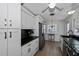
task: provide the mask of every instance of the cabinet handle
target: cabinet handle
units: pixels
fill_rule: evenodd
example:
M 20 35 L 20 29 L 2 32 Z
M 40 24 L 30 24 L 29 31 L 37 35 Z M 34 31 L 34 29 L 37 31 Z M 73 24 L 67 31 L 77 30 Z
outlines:
M 10 26 L 12 26 L 11 22 L 13 21 L 11 20 L 9 20 L 10 24 Z
M 28 50 L 28 53 L 30 53 L 31 49 L 30 47 Z
M 7 22 L 6 18 L 5 17 L 4 21 L 5 20 L 6 23 Z M 5 23 L 4 25 L 7 26 L 7 24 Z
M 12 32 L 10 32 L 10 38 L 12 38 Z
M 5 36 L 5 39 L 7 39 L 7 34 L 8 33 L 4 32 Z
M 3 24 L 6 26 L 7 26 L 7 24 Z
M 5 19 L 5 23 L 7 21 L 6 17 Z
M 9 25 L 12 26 L 12 24 Z

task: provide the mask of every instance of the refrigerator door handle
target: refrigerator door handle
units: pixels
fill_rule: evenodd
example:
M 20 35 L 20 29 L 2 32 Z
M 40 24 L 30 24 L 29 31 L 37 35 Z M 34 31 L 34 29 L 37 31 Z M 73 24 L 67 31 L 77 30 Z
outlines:
M 12 32 L 10 32 L 10 38 L 12 38 Z

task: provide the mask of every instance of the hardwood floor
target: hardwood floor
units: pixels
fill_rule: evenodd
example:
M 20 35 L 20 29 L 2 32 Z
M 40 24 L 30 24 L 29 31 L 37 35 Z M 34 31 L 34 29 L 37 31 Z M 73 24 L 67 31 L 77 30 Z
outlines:
M 47 41 L 46 40 L 45 45 L 43 49 L 38 51 L 35 55 L 36 56 L 61 56 L 61 50 L 59 46 L 59 42 L 55 42 Z

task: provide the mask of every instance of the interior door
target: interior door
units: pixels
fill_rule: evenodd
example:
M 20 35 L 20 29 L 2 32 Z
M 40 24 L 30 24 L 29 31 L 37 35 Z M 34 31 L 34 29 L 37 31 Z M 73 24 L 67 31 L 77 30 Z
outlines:
M 20 3 L 9 3 L 8 6 L 8 28 L 21 28 L 21 7 Z
M 8 55 L 11 56 L 20 56 L 21 54 L 21 30 L 19 29 L 8 29 Z
M 7 28 L 7 4 L 5 3 L 0 3 L 0 28 Z
M 0 55 L 3 56 L 7 56 L 7 29 L 0 29 Z

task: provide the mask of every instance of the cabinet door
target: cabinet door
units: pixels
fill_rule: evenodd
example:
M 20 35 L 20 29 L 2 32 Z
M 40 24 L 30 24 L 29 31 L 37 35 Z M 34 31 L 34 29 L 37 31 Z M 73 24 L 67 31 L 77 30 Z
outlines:
M 0 29 L 0 55 L 3 56 L 7 56 L 7 29 Z
M 32 56 L 32 43 L 30 42 L 28 43 L 22 47 L 22 56 Z
M 29 15 L 27 10 L 27 14 L 25 11 L 25 10 L 22 9 L 22 17 L 21 15 L 22 19 L 22 29 L 33 29 L 34 24 L 32 23 L 36 20 L 33 21 L 33 16 Z
M 21 7 L 20 3 L 12 3 L 10 4 L 9 2 L 8 7 L 8 28 L 21 28 Z
M 5 3 L 0 3 L 0 28 L 7 28 L 7 4 Z
M 9 29 L 8 32 L 8 55 L 11 56 L 20 56 L 21 54 L 21 30 L 17 29 Z
M 1 55 L 1 37 L 0 39 L 0 57 Z M 1 36 L 1 31 L 0 33 L 0 38 Z
M 39 42 L 38 38 L 34 40 L 32 46 L 32 55 L 34 55 L 39 49 Z

